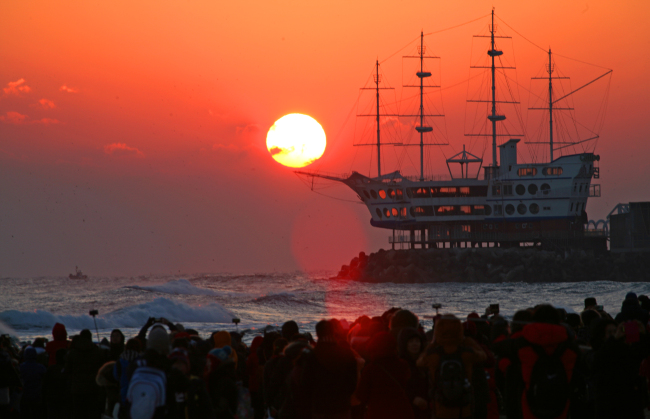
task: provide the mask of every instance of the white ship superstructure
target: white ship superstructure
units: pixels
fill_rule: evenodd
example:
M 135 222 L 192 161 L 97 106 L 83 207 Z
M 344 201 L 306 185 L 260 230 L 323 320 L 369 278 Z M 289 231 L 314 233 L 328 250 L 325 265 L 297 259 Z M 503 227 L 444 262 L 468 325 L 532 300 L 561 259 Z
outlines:
M 425 177 L 423 163 L 424 146 L 440 144 L 425 143 L 424 137 L 433 129 L 424 125 L 423 80 L 432 75 L 421 68 L 416 74 L 420 81 L 420 108 L 417 116 L 419 124 L 415 126 L 420 138 L 420 177 L 403 176 L 399 170 L 382 176 L 380 156 L 381 145 L 379 129 L 381 116 L 379 111 L 380 77 L 378 69 L 374 78 L 377 100 L 377 161 L 378 176 L 370 177 L 354 172 L 349 177 L 337 177 L 305 172 L 298 173 L 342 182 L 354 190 L 370 212 L 372 226 L 394 230 L 390 242 L 424 247 L 494 245 L 507 246 L 525 243 L 559 245 L 577 243 L 583 240 L 587 219 L 586 210 L 588 198 L 600 196 L 600 186 L 591 182 L 599 177 L 598 156 L 591 152 L 553 157 L 554 152 L 567 146 L 553 140 L 553 112 L 572 109 L 560 107 L 558 100 L 553 94 L 553 79 L 562 78 L 555 76 L 550 49 L 548 68 L 548 105 L 542 109 L 549 111 L 549 162 L 530 164 L 517 161 L 519 138 L 507 138 L 501 145 L 497 143 L 497 125 L 505 121 L 506 116 L 498 113 L 497 103 L 514 103 L 496 100 L 495 70 L 502 67 L 495 65 L 495 58 L 504 54 L 495 48 L 494 11 L 490 30 L 491 46 L 487 53 L 491 60 L 491 66 L 486 66 L 492 75 L 491 98 L 487 101 L 491 108 L 487 118 L 491 124 L 492 150 L 492 164 L 483 168 L 483 160 L 465 150 L 447 159 L 447 166 L 460 164 L 460 176 L 451 174 L 447 179 Z M 422 41 L 418 51 L 421 64 L 426 57 Z M 474 177 L 470 177 L 470 165 L 478 165 L 479 170 L 473 169 Z

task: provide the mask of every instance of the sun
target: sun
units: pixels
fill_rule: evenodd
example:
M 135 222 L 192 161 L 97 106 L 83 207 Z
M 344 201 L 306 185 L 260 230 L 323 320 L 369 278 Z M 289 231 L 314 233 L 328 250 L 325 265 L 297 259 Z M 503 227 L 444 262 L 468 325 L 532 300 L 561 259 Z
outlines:
M 293 113 L 284 116 L 277 120 L 270 128 L 267 134 L 266 142 L 268 150 L 274 159 L 282 165 L 297 168 L 306 166 L 318 160 L 324 153 L 326 146 L 326 136 L 324 131 L 320 124 L 313 118 L 303 114 Z

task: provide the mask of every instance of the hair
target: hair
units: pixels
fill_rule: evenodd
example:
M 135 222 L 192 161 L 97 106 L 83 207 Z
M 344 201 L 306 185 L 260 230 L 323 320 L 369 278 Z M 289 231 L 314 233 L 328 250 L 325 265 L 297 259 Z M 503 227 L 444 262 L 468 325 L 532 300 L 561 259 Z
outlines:
M 84 329 L 79 333 L 79 337 L 85 339 L 93 341 L 92 340 L 92 334 L 89 329 Z
M 568 313 L 566 316 L 566 323 L 571 327 L 576 330 L 580 325 L 581 320 L 579 315 L 576 313 Z
M 593 322 L 601 318 L 601 316 L 597 311 L 593 310 L 584 310 L 580 315 L 582 323 L 584 326 L 589 328 Z
M 330 337 L 334 335 L 334 329 L 333 325 L 330 321 L 326 320 L 322 320 L 317 323 L 315 328 L 318 339 L 320 340 L 323 338 Z
M 585 298 L 584 303 L 585 308 L 590 307 L 588 306 L 593 306 L 597 305 L 597 302 L 595 297 L 587 297 L 589 298 Z
M 273 351 L 274 355 L 280 355 L 288 344 L 289 343 L 287 339 L 283 337 L 276 339 L 273 343 Z
M 294 335 L 299 333 L 299 327 L 297 323 L 293 320 L 291 320 L 286 322 L 282 325 L 281 334 L 282 332 L 282 337 L 289 341 Z
M 560 322 L 560 314 L 556 308 L 549 304 L 542 304 L 537 307 L 533 316 L 533 321 L 538 323 L 559 324 Z
M 125 350 L 132 350 L 137 352 L 141 352 L 141 341 L 136 338 L 130 338 L 126 343 Z
M 526 310 L 518 310 L 514 315 L 512 320 L 511 329 L 511 333 L 516 333 L 520 331 L 525 327 L 527 323 L 533 322 L 533 315 L 530 311 Z

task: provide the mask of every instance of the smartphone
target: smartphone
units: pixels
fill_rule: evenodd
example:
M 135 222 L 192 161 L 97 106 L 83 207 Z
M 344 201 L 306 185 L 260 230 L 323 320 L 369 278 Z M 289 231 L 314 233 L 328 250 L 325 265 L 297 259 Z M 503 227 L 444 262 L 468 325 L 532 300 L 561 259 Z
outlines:
M 596 305 L 596 311 L 603 311 L 603 305 Z
M 629 344 L 639 342 L 640 338 L 639 324 L 635 321 L 629 321 L 624 323 L 625 331 L 625 342 Z
M 500 314 L 499 313 L 499 304 L 490 304 L 490 313 L 494 315 Z

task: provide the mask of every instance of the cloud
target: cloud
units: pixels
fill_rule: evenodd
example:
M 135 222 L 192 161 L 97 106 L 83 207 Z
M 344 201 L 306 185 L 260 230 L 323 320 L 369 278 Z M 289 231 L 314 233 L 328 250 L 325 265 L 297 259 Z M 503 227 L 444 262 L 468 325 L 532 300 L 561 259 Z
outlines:
M 78 93 L 78 89 L 70 87 L 69 87 L 65 84 L 61 86 L 59 90 L 63 92 L 72 93 Z
M 269 150 L 269 151 L 272 156 L 283 153 L 287 153 L 291 151 L 275 146 Z
M 43 119 L 30 121 L 30 123 L 35 124 L 51 125 L 60 123 L 57 119 L 49 118 L 41 118 Z
M 233 144 L 226 145 L 222 144 L 214 144 L 212 148 L 213 151 L 235 152 L 245 151 Z
M 40 107 L 44 109 L 52 109 L 56 108 L 56 106 L 53 101 L 43 98 L 38 101 L 37 104 L 36 104 L 32 106 Z
M 144 157 L 144 154 L 138 149 L 134 147 L 129 146 L 124 143 L 112 143 L 104 146 L 104 153 L 108 155 L 120 157 L 127 156 Z
M 27 115 L 20 114 L 19 112 L 9 111 L 4 115 L 0 115 L 0 121 L 1 121 L 12 124 L 19 125 L 25 124 L 27 121 Z
M 10 94 L 19 95 L 22 93 L 29 93 L 32 89 L 27 85 L 25 83 L 25 79 L 22 78 L 14 82 L 9 82 L 3 90 L 6 95 L 12 95 Z
M 28 116 L 14 111 L 9 111 L 5 114 L 0 116 L 0 121 L 11 124 L 18 125 L 34 124 L 49 125 L 57 124 L 61 123 L 56 119 L 50 118 L 44 118 L 37 120 L 30 120 Z

